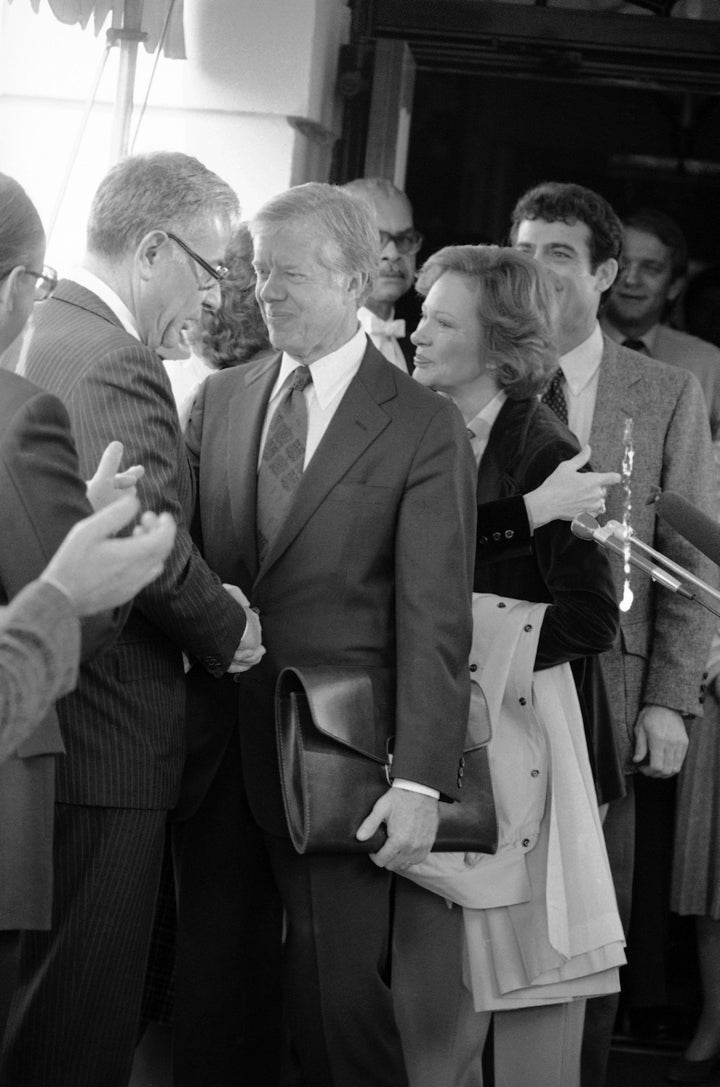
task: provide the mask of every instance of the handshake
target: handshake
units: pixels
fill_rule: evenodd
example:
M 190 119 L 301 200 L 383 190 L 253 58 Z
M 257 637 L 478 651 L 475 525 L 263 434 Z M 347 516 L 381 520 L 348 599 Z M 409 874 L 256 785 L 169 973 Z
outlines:
M 87 615 L 126 602 L 161 573 L 165 559 L 172 549 L 176 529 L 171 514 L 144 513 L 132 536 L 115 539 L 107 538 L 129 523 L 140 511 L 135 488 L 145 472 L 141 466 L 135 465 L 120 473 L 119 468 L 123 452 L 122 442 L 114 441 L 107 447 L 93 477 L 87 484 L 88 499 L 98 512 L 75 526 L 63 543 L 43 576 L 65 591 L 79 615 Z M 260 619 L 244 594 L 237 586 L 225 584 L 224 589 L 242 606 L 246 616 L 245 631 L 227 671 L 236 674 L 246 671 L 259 661 L 266 651 L 261 643 Z

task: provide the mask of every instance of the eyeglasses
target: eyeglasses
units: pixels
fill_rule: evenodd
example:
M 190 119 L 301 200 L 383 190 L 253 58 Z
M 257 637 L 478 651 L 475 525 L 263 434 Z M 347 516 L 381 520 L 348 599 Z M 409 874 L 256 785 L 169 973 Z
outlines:
M 50 297 L 57 286 L 58 281 L 57 272 L 52 268 L 44 265 L 41 273 L 30 269 L 24 269 L 22 275 L 34 277 L 36 281 L 34 287 L 35 296 L 34 301 L 43 301 Z M 0 281 L 6 279 L 14 269 L 12 269 L 0 276 Z
M 43 301 L 50 297 L 57 286 L 58 281 L 57 272 L 53 268 L 44 265 L 41 272 L 37 272 L 26 268 L 24 274 L 31 277 L 35 277 L 35 301 Z
M 191 247 L 176 235 L 169 231 L 165 231 L 168 237 L 179 245 L 181 249 L 195 261 L 207 274 L 211 276 L 214 282 L 209 284 L 199 284 L 199 288 L 205 291 L 209 290 L 213 287 L 215 282 L 221 282 L 227 278 L 229 274 L 229 269 L 222 265 L 214 267 L 208 262 L 194 251 Z
M 384 250 L 387 245 L 392 241 L 395 245 L 399 253 L 405 255 L 416 253 L 420 248 L 423 242 L 423 235 L 414 229 L 410 229 L 396 234 L 381 230 L 379 232 L 381 250 Z

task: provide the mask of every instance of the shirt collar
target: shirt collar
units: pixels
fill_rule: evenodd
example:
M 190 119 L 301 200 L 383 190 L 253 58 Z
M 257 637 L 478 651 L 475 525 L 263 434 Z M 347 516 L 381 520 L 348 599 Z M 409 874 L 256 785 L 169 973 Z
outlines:
M 507 398 L 506 394 L 504 390 L 500 390 L 493 399 L 480 410 L 466 425 L 467 429 L 473 431 L 478 437 L 482 438 L 484 430 L 487 434 L 494 424 Z
M 577 396 L 594 378 L 600 366 L 603 350 L 603 340 L 600 326 L 597 322 L 589 337 L 566 354 L 561 357 L 561 367 L 569 388 L 573 395 Z
M 660 325 L 657 323 L 645 332 L 643 335 L 630 337 L 623 333 L 606 318 L 603 322 L 603 327 L 608 336 L 617 343 L 621 344 L 627 339 L 634 339 L 643 343 L 649 355 L 653 356 Z
M 127 332 L 135 338 L 141 340 L 137 329 L 134 318 L 131 312 L 117 294 L 102 280 L 93 273 L 84 268 L 77 268 L 71 275 L 72 280 L 98 296 L 108 307 L 118 319 Z
M 366 333 L 359 327 L 349 341 L 333 352 L 314 361 L 310 366 L 315 394 L 321 408 L 326 408 L 337 396 L 344 386 L 347 386 L 359 367 L 368 344 Z M 280 369 L 273 394 L 277 392 L 291 373 L 302 363 L 283 351 Z

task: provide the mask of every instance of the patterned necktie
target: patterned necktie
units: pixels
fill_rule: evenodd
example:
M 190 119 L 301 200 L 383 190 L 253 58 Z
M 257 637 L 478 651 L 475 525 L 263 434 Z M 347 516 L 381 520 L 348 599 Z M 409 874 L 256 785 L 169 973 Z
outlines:
M 646 345 L 642 339 L 628 338 L 623 340 L 621 346 L 625 347 L 629 349 L 643 354 L 647 356 L 650 354 Z
M 568 409 L 567 402 L 563 386 L 563 373 L 561 368 L 557 368 L 551 381 L 541 398 L 542 402 L 549 406 L 561 420 L 567 425 L 568 421 Z
M 283 393 L 269 425 L 258 472 L 256 518 L 256 528 L 259 559 L 263 561 L 271 544 L 287 515 L 297 486 L 302 476 L 307 435 L 307 409 L 303 389 L 313 380 L 308 366 L 302 365 L 296 368 L 286 381 Z

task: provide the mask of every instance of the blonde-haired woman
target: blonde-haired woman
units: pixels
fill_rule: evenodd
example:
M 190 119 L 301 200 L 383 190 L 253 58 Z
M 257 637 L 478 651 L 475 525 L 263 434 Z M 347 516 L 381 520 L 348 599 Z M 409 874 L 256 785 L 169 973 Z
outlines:
M 474 586 L 474 639 L 469 668 L 494 725 L 490 753 L 500 831 L 499 853 L 490 857 L 433 854 L 398 884 L 393 986 L 411 1087 L 481 1087 L 482 1051 L 493 1014 L 496 1087 L 577 1087 L 585 997 L 617 989 L 623 942 L 596 805 L 622 795 L 622 784 L 597 654 L 613 645 L 618 619 L 614 586 L 607 560 L 595 546 L 576 539 L 566 522 L 553 521 L 535 530 L 532 542 L 489 562 L 482 504 L 533 490 L 564 460 L 578 452 L 574 436 L 538 398 L 559 362 L 555 339 L 556 293 L 548 272 L 523 254 L 496 247 L 460 246 L 441 249 L 422 267 L 417 288 L 425 296 L 421 321 L 415 333 L 415 379 L 452 399 L 463 414 L 478 465 L 478 540 Z

